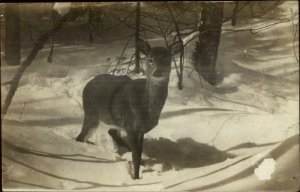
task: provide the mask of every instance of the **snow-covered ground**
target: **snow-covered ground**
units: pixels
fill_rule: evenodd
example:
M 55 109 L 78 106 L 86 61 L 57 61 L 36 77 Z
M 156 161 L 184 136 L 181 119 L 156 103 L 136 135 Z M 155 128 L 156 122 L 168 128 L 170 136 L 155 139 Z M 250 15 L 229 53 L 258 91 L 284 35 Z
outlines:
M 198 191 L 202 190 L 215 191 L 284 190 L 296 191 L 299 186 L 299 84 L 298 80 L 299 66 L 295 59 L 294 48 L 298 48 L 298 35 L 294 43 L 293 23 L 299 22 L 297 17 L 293 22 L 281 23 L 269 29 L 253 35 L 249 31 L 239 32 L 223 31 L 221 38 L 218 61 L 224 76 L 224 81 L 216 87 L 209 86 L 204 81 L 200 82 L 197 74 L 186 67 L 184 79 L 184 90 L 178 90 L 175 69 L 170 76 L 169 95 L 158 126 L 145 136 L 144 152 L 145 166 L 142 167 L 141 180 L 131 180 L 129 173 L 130 154 L 125 151 L 121 154 L 117 153 L 111 138 L 107 135 L 108 125 L 101 124 L 91 139 L 96 144 L 79 143 L 74 140 L 81 128 L 83 116 L 81 93 L 87 81 L 96 74 L 106 73 L 122 51 L 125 42 L 116 42 L 104 44 L 90 44 L 78 46 L 69 46 L 57 45 L 54 50 L 54 62 L 49 64 L 46 60 L 50 49 L 42 50 L 32 64 L 24 74 L 7 116 L 2 123 L 2 182 L 4 189 L 25 189 L 30 190 L 51 189 L 109 191 L 157 191 L 161 190 L 180 191 L 187 190 Z M 296 11 L 298 1 L 286 2 L 276 9 L 275 13 L 284 17 L 291 11 L 290 6 Z M 1 81 L 9 80 L 15 72 L 15 67 L 1 66 Z M 1 100 L 3 104 L 8 88 L 1 86 Z M 230 29 L 230 25 L 226 23 L 223 29 Z M 186 51 L 189 52 L 193 48 L 192 44 Z M 188 53 L 187 55 L 186 63 L 190 62 Z M 22 55 L 27 56 L 26 50 Z M 258 22 L 258 19 L 250 21 Z

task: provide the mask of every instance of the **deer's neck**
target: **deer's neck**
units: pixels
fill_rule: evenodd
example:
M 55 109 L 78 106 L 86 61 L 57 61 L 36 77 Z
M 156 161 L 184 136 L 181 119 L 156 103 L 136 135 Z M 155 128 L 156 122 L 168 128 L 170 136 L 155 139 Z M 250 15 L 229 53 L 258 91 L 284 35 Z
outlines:
M 156 124 L 159 118 L 164 105 L 168 94 L 168 92 L 169 74 L 165 75 L 167 76 L 157 77 L 153 77 L 147 80 L 145 95 L 147 103 L 147 109 L 149 117 L 149 120 L 154 124 Z

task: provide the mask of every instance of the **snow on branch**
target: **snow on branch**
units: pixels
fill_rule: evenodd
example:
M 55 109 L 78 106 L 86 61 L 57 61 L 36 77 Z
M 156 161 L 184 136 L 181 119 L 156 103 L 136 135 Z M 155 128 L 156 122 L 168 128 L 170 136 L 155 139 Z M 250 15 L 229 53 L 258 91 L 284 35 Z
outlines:
M 65 2 L 63 3 L 55 3 L 53 7 L 53 10 L 57 11 L 62 17 L 69 13 L 71 9 L 71 2 Z

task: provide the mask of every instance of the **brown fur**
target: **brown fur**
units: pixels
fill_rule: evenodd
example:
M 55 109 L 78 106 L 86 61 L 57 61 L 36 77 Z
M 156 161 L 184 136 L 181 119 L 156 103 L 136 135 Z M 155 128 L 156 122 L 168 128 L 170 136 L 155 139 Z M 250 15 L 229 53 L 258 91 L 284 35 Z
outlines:
M 128 136 L 129 147 L 132 152 L 134 168 L 134 179 L 139 179 L 139 168 L 141 159 L 143 140 L 143 135 L 155 127 L 158 123 L 159 118 L 167 97 L 169 77 L 171 66 L 171 54 L 168 49 L 160 47 L 152 48 L 148 53 L 148 58 L 153 60 L 153 65 L 148 64 L 147 79 L 136 79 L 134 80 L 127 76 L 118 76 L 106 74 L 99 75 L 87 83 L 84 89 L 83 95 L 84 120 L 81 132 L 76 139 L 78 141 L 85 142 L 97 127 L 100 120 L 101 121 L 107 124 L 124 128 Z M 124 143 L 118 135 L 120 135 L 111 130 L 109 132 L 115 141 L 120 144 Z

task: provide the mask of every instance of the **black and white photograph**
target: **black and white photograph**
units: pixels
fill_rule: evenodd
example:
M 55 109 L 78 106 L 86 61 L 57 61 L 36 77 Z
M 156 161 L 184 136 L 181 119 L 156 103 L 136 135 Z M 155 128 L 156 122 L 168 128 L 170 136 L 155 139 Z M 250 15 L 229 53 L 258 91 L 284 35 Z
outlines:
M 0 3 L 1 27 L 1 178 L 3 191 L 150 191 L 170 191 L 174 192 L 189 191 L 231 192 L 254 191 L 300 191 L 299 108 L 299 0 L 250 1 L 159 1 L 63 2 L 12 2 Z

